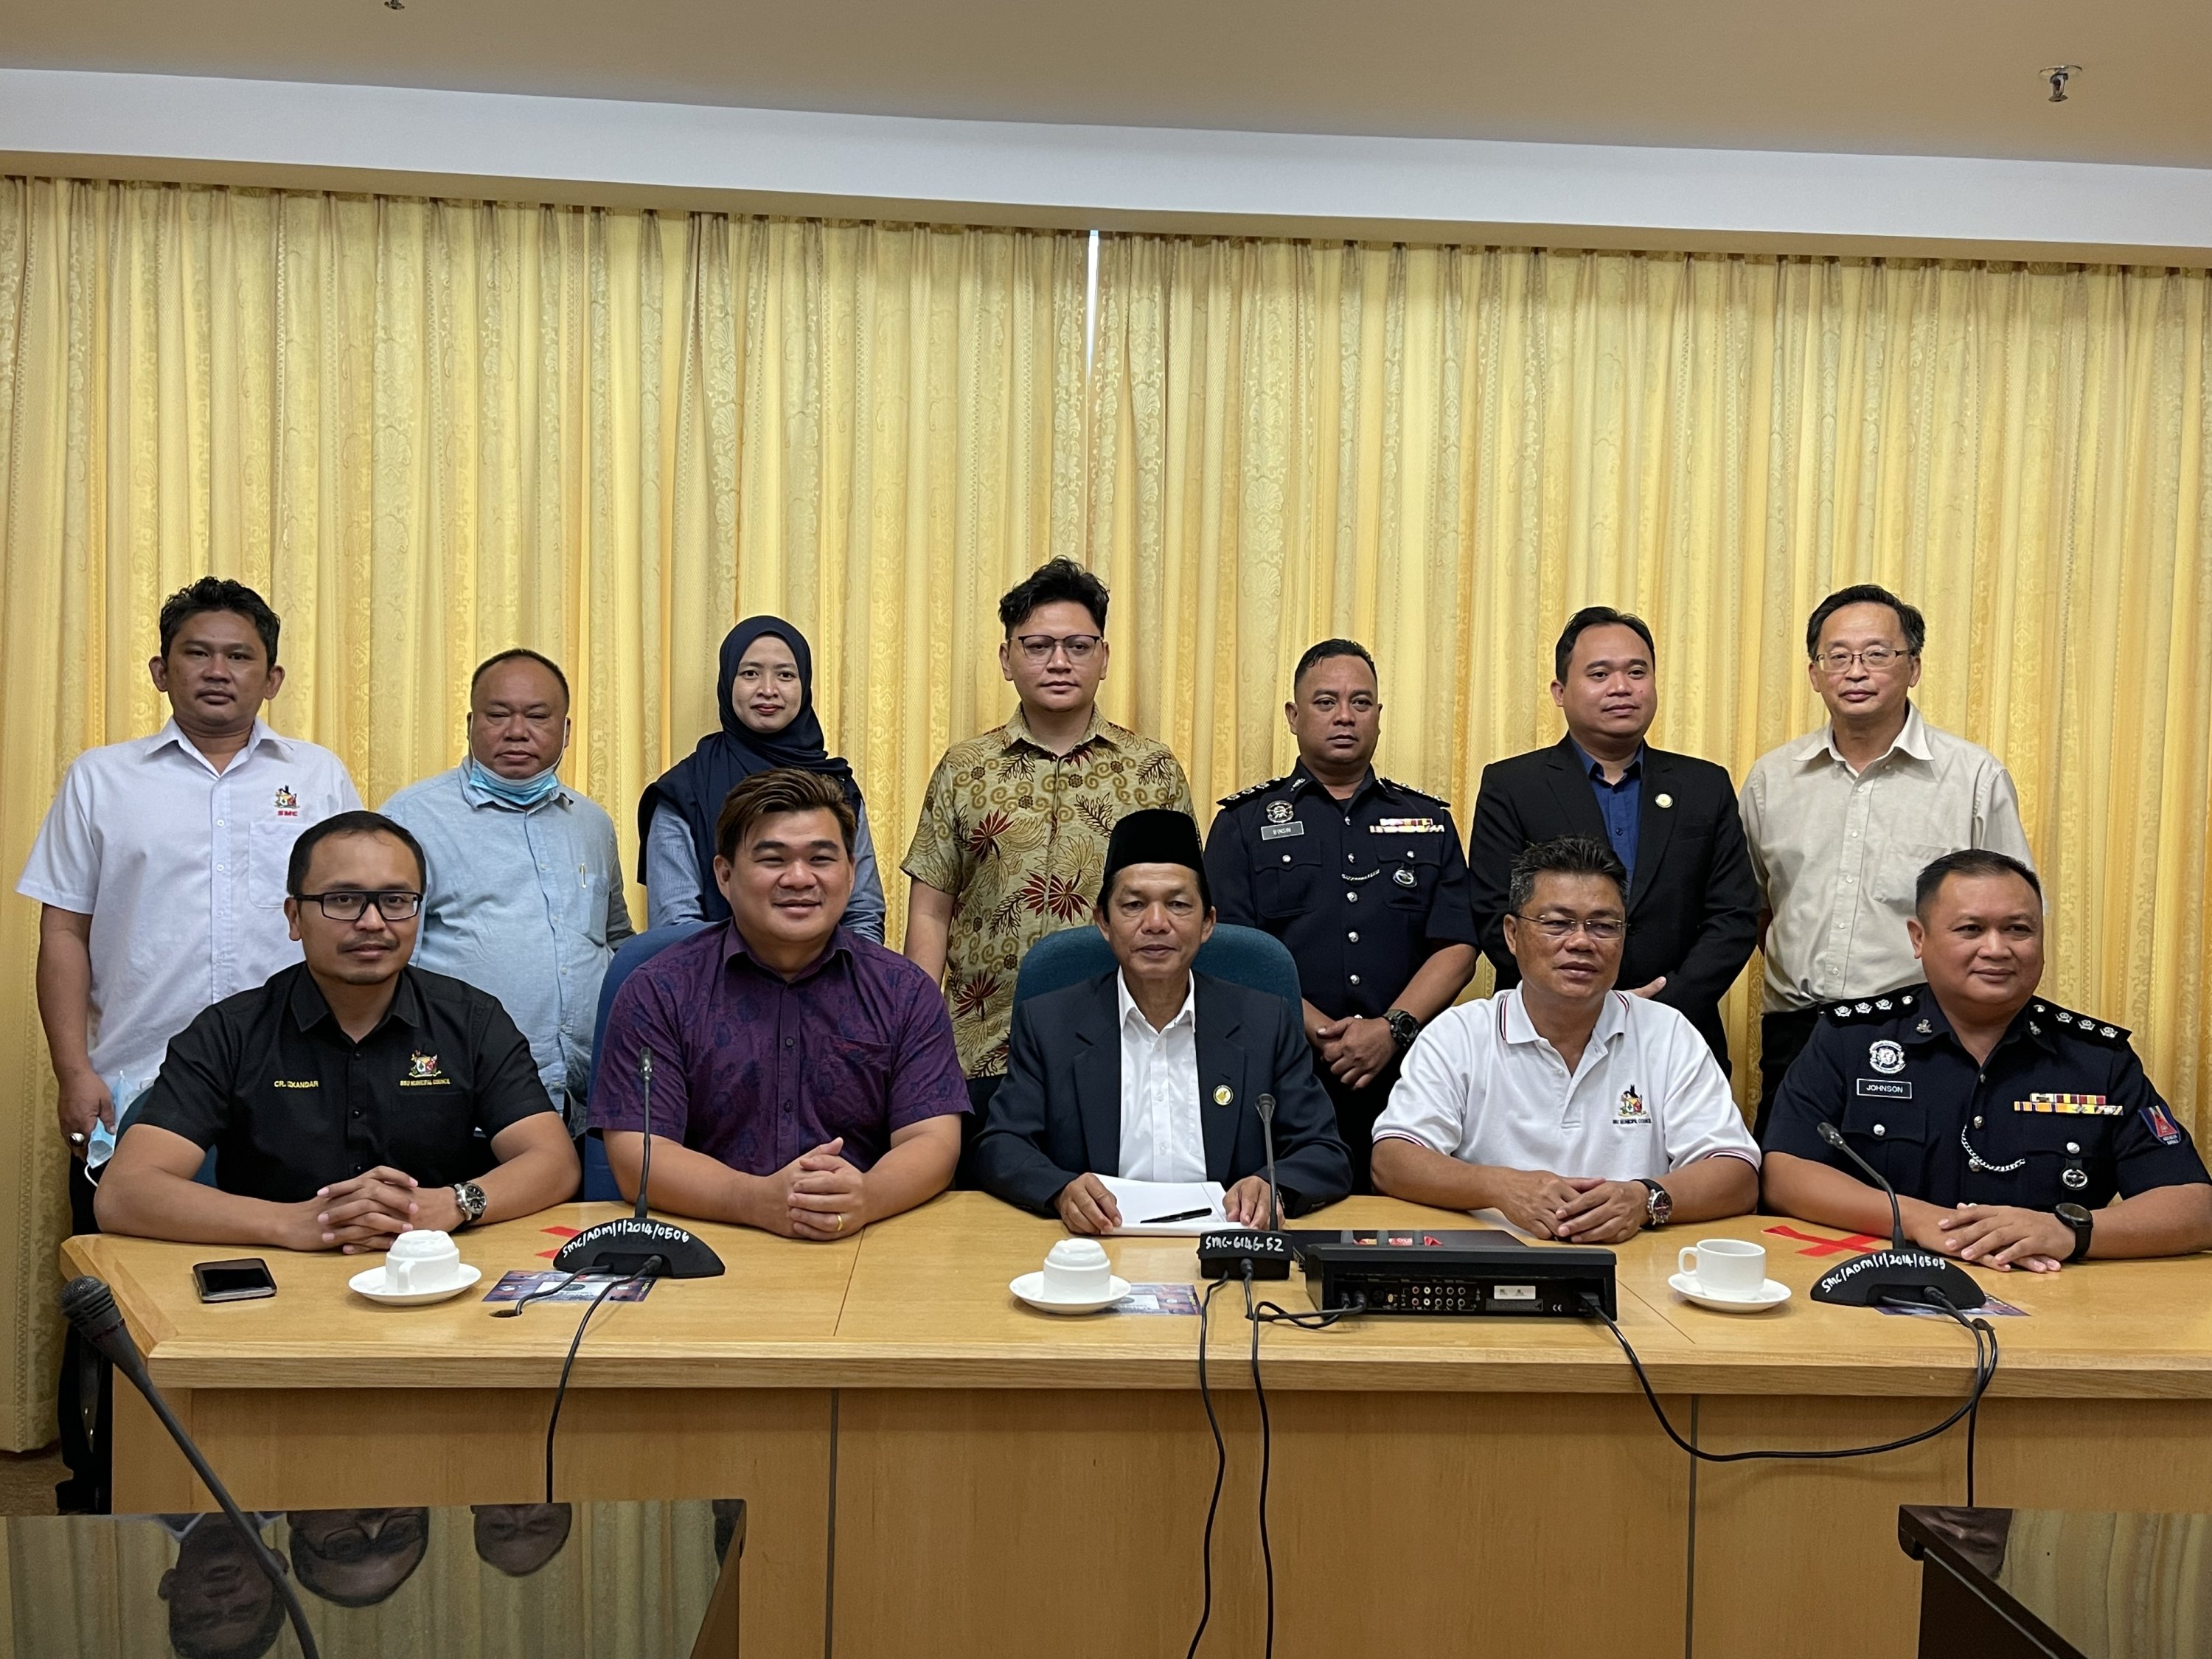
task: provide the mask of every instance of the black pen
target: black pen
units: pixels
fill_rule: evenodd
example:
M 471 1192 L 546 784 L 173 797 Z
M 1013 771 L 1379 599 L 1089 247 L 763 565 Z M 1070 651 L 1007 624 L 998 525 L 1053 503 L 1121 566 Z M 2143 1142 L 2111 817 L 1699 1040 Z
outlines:
M 1139 1221 L 1138 1225 L 1156 1225 L 1200 1218 L 1213 1213 L 1212 1206 Z

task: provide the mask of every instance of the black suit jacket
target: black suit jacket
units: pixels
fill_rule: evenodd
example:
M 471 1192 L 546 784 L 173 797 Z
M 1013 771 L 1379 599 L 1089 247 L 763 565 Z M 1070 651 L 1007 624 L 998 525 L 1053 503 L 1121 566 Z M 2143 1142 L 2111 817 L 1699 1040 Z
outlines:
M 1009 1203 L 1050 1214 L 1060 1190 L 1083 1173 L 1117 1174 L 1121 1167 L 1121 1056 L 1116 971 L 1033 998 L 1014 1009 L 1006 1079 L 994 1097 L 972 1153 L 977 1185 Z M 1316 1079 L 1301 1023 L 1280 997 L 1201 974 L 1195 976 L 1196 1046 L 1207 1178 L 1226 1184 L 1266 1171 L 1266 1152 L 1255 1103 L 1261 1093 L 1273 1094 L 1277 1176 L 1285 1213 L 1296 1214 L 1345 1197 L 1352 1172 L 1331 1103 Z M 1224 1086 L 1230 1091 L 1227 1104 L 1216 1100 Z
M 1724 769 L 1708 761 L 1646 747 L 1644 756 L 1638 854 L 1628 902 L 1629 929 L 1618 984 L 1629 990 L 1664 975 L 1668 982 L 1656 998 L 1689 1018 L 1726 1069 L 1729 1056 L 1717 1005 L 1744 967 L 1756 943 L 1759 895 L 1750 864 L 1733 783 Z M 1607 841 L 1603 817 L 1572 742 L 1564 737 L 1558 744 L 1494 763 L 1485 769 L 1470 832 L 1469 874 L 1476 922 L 1501 989 L 1517 983 L 1521 975 L 1503 936 L 1510 865 L 1525 846 L 1572 834 Z

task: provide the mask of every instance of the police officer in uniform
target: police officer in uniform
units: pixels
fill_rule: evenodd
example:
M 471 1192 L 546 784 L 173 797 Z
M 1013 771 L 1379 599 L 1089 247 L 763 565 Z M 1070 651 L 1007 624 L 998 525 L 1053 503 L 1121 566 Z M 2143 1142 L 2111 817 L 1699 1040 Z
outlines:
M 1474 975 L 1477 943 L 1459 836 L 1446 802 L 1377 775 L 1371 769 L 1382 708 L 1373 659 L 1363 647 L 1334 638 L 1310 647 L 1297 664 L 1285 716 L 1301 754 L 1293 771 L 1224 799 L 1211 829 L 1204 860 L 1220 921 L 1261 929 L 1282 940 L 1298 965 L 1306 1033 L 1353 1163 L 1356 1192 L 1371 1192 L 1368 1170 L 1372 1127 L 1398 1075 L 1398 1061 L 1424 1024 L 1452 1003 Z
M 2043 908 L 2039 880 L 2026 865 L 1997 851 L 1970 849 L 1939 857 L 1920 874 L 1909 933 L 1928 982 L 1867 1000 L 1832 1006 L 1782 1084 L 1764 1142 L 1766 1207 L 1815 1222 L 1885 1236 L 1890 1227 L 1887 1200 L 1818 1133 L 1826 1121 L 1898 1188 L 1905 1231 L 1915 1243 L 1973 1266 L 2050 1271 L 2081 1258 L 2179 1255 L 2212 1247 L 2212 1180 L 2186 1132 L 2146 1077 L 2124 1030 L 2036 995 L 2043 963 Z

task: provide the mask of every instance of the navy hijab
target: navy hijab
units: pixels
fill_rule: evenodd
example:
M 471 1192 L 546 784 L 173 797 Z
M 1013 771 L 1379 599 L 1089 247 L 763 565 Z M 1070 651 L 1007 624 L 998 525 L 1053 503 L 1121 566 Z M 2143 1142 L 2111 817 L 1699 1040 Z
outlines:
M 715 831 L 721 807 L 729 791 L 747 776 L 763 770 L 792 768 L 825 774 L 836 778 L 857 814 L 862 799 L 848 763 L 830 754 L 813 702 L 811 647 L 800 630 L 778 617 L 762 616 L 741 621 L 725 639 L 720 650 L 717 693 L 721 730 L 702 738 L 693 752 L 646 789 L 637 808 L 641 848 L 649 836 L 653 817 L 664 805 L 680 813 L 690 830 L 700 871 L 702 914 L 709 923 L 726 920 L 731 913 L 714 881 Z M 739 664 L 750 646 L 764 635 L 775 635 L 791 647 L 802 690 L 799 711 L 789 724 L 775 733 L 762 734 L 743 725 L 734 708 L 733 689 Z

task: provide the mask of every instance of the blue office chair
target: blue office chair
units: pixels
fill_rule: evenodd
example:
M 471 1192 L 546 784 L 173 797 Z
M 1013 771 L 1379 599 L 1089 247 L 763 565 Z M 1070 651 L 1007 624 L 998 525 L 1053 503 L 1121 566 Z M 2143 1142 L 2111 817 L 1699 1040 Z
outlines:
M 1281 942 L 1266 933 L 1239 926 L 1220 923 L 1194 958 L 1194 970 L 1284 998 L 1302 1024 L 1304 1001 L 1295 963 Z M 1094 926 L 1085 925 L 1045 936 L 1030 947 L 1019 963 L 1014 996 L 1016 1006 L 1035 995 L 1071 986 L 1112 969 L 1116 963 L 1104 938 Z
M 659 951 L 700 932 L 709 924 L 696 921 L 672 924 L 637 934 L 619 946 L 604 977 L 596 1012 L 592 1071 L 586 1098 L 595 1096 L 608 1018 L 619 988 L 632 971 Z M 601 1138 L 587 1134 L 584 1142 L 582 1200 L 622 1202 L 622 1195 L 607 1159 Z

